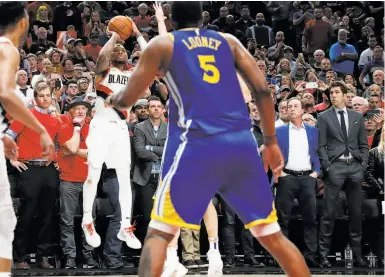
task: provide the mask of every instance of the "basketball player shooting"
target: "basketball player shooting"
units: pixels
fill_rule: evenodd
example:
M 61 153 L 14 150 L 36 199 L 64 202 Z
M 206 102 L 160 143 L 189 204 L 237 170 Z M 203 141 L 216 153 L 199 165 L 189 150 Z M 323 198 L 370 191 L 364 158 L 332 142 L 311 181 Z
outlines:
M 51 163 L 54 153 L 54 145 L 49 135 L 45 129 L 25 106 L 15 93 L 16 85 L 16 73 L 19 67 L 20 57 L 17 47 L 23 44 L 29 29 L 29 20 L 28 15 L 25 9 L 27 3 L 18 1 L 14 2 L 5 1 L 0 3 L 0 67 L 2 71 L 0 83 L 0 135 L 2 139 L 0 143 L 0 247 L 0 277 L 11 276 L 12 244 L 16 219 L 12 203 L 4 153 L 5 152 L 8 158 L 17 159 L 17 147 L 14 141 L 9 137 L 3 135 L 8 126 L 5 118 L 3 115 L 5 111 L 13 118 L 23 123 L 28 127 L 40 134 L 40 143 L 43 150 L 42 157 L 47 160 L 47 165 Z
M 281 233 L 268 180 L 258 150 L 258 146 L 252 133 L 249 114 L 246 108 L 237 75 L 237 70 L 248 85 L 260 111 L 265 147 L 264 154 L 274 174 L 279 176 L 283 168 L 283 158 L 277 143 L 274 124 L 274 107 L 270 92 L 264 77 L 253 58 L 237 39 L 228 34 L 223 34 L 210 30 L 197 28 L 201 19 L 202 7 L 200 2 L 180 1 L 172 4 L 172 18 L 178 30 L 167 36 L 159 36 L 153 39 L 142 53 L 140 61 L 123 91 L 106 99 L 106 105 L 111 105 L 121 110 L 133 105 L 139 96 L 139 92 L 151 84 L 154 77 L 159 71 L 164 75 L 170 94 L 168 139 L 163 158 L 160 182 L 139 267 L 139 276 L 161 276 L 167 245 L 174 235 L 181 227 L 199 230 L 201 220 L 213 195 L 217 192 L 230 205 L 254 236 L 276 259 L 289 277 L 309 277 L 310 273 L 302 255 L 294 245 Z
M 136 230 L 131 223 L 132 197 L 130 178 L 131 154 L 129 134 L 126 122 L 127 116 L 132 108 L 128 107 L 122 111 L 116 109 L 105 107 L 104 100 L 108 96 L 120 91 L 124 88 L 132 73 L 127 67 L 128 58 L 125 48 L 116 42 L 121 40 L 117 33 L 113 32 L 109 32 L 111 36 L 107 43 L 100 51 L 96 66 L 96 83 L 97 97 L 95 105 L 95 114 L 90 124 L 90 131 L 86 142 L 88 149 L 88 176 L 83 187 L 83 213 L 82 228 L 84 232 L 87 243 L 95 248 L 99 246 L 101 242 L 100 236 L 96 233 L 93 221 L 92 212 L 93 206 L 102 169 L 104 162 L 108 168 L 115 169 L 119 185 L 119 201 L 122 215 L 121 226 L 118 236 L 119 239 L 126 242 L 127 246 L 134 249 L 141 249 L 141 244 L 132 231 Z M 134 22 L 132 22 L 133 29 L 142 50 L 146 47 L 147 43 L 141 35 Z

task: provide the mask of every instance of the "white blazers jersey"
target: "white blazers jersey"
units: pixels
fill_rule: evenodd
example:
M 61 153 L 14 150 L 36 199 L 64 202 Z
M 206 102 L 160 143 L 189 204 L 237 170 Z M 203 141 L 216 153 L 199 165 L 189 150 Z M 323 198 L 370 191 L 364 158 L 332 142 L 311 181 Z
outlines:
M 7 113 L 0 102 L 0 138 L 2 138 L 5 132 L 8 128 L 9 127 L 8 120 L 5 115 Z M 7 38 L 5 37 L 0 37 L 0 48 L 2 44 L 9 44 L 14 47 L 13 43 Z M 15 49 L 17 49 L 16 46 Z M 3 79 L 2 81 L 4 81 Z M 11 93 L 10 91 L 9 93 Z
M 108 108 L 104 106 L 104 101 L 109 95 L 118 93 L 123 90 L 126 86 L 128 81 L 132 74 L 132 70 L 128 70 L 122 71 L 115 67 L 110 66 L 107 71 L 106 74 L 102 80 L 96 80 L 96 84 L 97 98 L 95 105 L 96 110 L 95 115 L 106 117 L 112 120 L 126 120 L 127 117 L 131 109 L 131 107 L 125 111 L 121 111 L 113 108 Z

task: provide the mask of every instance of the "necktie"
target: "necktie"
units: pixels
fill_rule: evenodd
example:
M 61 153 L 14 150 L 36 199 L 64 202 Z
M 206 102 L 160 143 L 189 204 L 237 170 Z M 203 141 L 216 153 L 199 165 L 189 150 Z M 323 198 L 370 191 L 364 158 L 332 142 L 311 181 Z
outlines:
M 345 143 L 347 143 L 347 137 L 348 139 L 347 133 L 345 120 L 344 115 L 344 111 L 340 111 L 338 112 L 340 115 L 340 119 L 342 132 L 345 140 Z M 349 152 L 347 147 L 346 147 L 344 152 L 344 156 L 348 157 L 349 156 Z

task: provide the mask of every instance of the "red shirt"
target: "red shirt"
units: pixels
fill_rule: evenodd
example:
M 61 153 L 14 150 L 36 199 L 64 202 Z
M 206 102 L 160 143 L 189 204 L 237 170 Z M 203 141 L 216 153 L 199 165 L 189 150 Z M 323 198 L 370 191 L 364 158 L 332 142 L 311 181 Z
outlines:
M 58 140 L 60 147 L 58 154 L 58 162 L 60 169 L 60 180 L 72 182 L 83 182 L 87 179 L 88 170 L 87 159 L 80 157 L 76 155 L 68 154 L 70 155 L 64 155 L 64 149 L 63 147 L 66 142 L 71 139 L 73 135 L 74 129 L 72 122 L 70 122 L 61 127 L 58 136 Z M 79 149 L 87 149 L 86 141 L 89 131 L 89 124 L 85 124 L 80 131 L 80 142 Z
M 19 160 L 27 160 L 42 159 L 41 155 L 43 151 L 40 145 L 40 135 L 36 132 L 29 128 L 19 121 L 14 120 L 9 129 L 18 135 L 16 142 L 19 148 Z M 30 109 L 30 110 L 40 123 L 45 127 L 49 134 L 53 141 L 54 140 L 60 128 L 60 119 L 53 114 L 48 114 L 42 113 L 38 111 L 34 108 Z

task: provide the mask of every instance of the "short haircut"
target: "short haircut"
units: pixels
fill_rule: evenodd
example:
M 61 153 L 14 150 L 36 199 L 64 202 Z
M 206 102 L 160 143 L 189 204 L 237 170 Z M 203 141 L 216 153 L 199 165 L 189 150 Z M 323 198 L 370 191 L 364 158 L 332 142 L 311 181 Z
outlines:
M 49 89 L 51 92 L 51 90 L 48 84 L 44 81 L 39 81 L 41 82 L 38 82 L 34 90 L 34 97 L 35 99 L 38 95 L 38 93 L 46 89 Z
M 3 34 L 8 28 L 13 27 L 23 18 L 26 16 L 26 2 L 12 1 L 0 1 L 0 34 Z
M 177 28 L 180 29 L 188 27 L 198 26 L 199 21 L 201 20 L 202 14 L 202 3 L 198 1 L 174 1 L 172 4 L 172 18 L 177 24 Z
M 300 102 L 302 110 L 303 108 L 304 110 L 304 104 L 300 98 L 296 97 L 293 97 L 287 100 L 287 105 L 289 105 L 289 103 L 295 100 L 298 100 Z
M 374 34 L 370 34 L 367 36 L 368 40 L 371 38 L 375 38 L 377 41 L 377 36 Z
M 157 101 L 161 102 L 161 99 L 159 97 L 152 95 L 150 96 L 149 96 L 147 100 L 148 100 L 148 108 L 150 105 L 150 101 Z
M 345 94 L 349 91 L 348 90 L 344 83 L 340 81 L 335 81 L 331 83 L 330 86 L 330 92 L 331 90 L 331 89 L 335 87 L 339 87 L 344 95 Z

